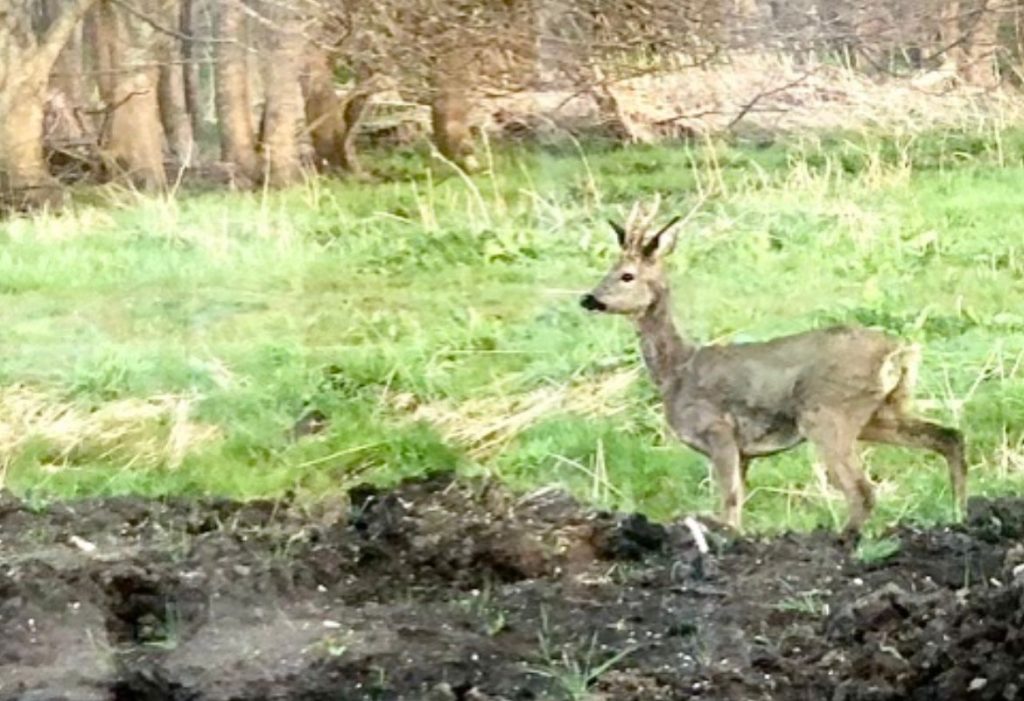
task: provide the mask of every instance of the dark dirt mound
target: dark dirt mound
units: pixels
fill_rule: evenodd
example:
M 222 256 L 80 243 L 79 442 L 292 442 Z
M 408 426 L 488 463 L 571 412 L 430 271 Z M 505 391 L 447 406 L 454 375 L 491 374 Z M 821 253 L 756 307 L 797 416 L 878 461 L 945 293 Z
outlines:
M 711 532 L 712 553 L 702 558 L 684 524 L 656 525 L 641 517 L 588 511 L 557 491 L 518 497 L 492 485 L 459 483 L 439 475 L 384 491 L 364 487 L 351 492 L 351 508 L 343 519 L 306 511 L 289 502 L 113 499 L 81 501 L 35 511 L 8 495 L 0 495 L 0 699 L 429 699 L 433 700 L 600 699 L 656 701 L 662 699 L 1024 699 L 1024 546 L 1024 500 L 974 501 L 965 524 L 949 529 L 898 531 L 899 551 L 882 562 L 861 563 L 827 533 L 735 540 Z

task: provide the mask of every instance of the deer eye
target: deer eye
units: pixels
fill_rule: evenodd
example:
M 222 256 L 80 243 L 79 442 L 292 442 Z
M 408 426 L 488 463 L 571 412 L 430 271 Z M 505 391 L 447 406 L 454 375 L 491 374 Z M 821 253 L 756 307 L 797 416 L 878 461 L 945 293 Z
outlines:
M 624 272 L 620 277 L 621 281 L 626 282 L 632 282 L 635 278 L 634 274 L 628 272 Z

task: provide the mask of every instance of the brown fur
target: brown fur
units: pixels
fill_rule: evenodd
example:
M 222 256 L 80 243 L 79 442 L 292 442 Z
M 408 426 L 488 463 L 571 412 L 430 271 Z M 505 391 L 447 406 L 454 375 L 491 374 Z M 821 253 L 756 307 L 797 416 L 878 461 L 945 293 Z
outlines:
M 941 454 L 947 460 L 954 497 L 959 508 L 964 506 L 966 485 L 963 437 L 959 431 L 907 415 L 916 375 L 918 352 L 915 347 L 875 330 L 855 327 L 836 327 L 810 331 L 758 343 L 697 346 L 680 335 L 674 325 L 664 261 L 675 245 L 674 221 L 651 236 L 647 233 L 655 213 L 641 217 L 636 206 L 625 226 L 614 225 L 623 248 L 621 257 L 601 283 L 581 301 L 585 309 L 630 315 L 637 329 L 645 362 L 661 393 L 668 422 L 681 441 L 710 458 L 721 493 L 724 520 L 733 527 L 740 528 L 746 468 L 752 459 L 788 450 L 806 441 L 814 445 L 849 505 L 848 531 L 858 532 L 869 517 L 874 504 L 873 488 L 860 466 L 856 443 L 861 440 L 925 449 Z

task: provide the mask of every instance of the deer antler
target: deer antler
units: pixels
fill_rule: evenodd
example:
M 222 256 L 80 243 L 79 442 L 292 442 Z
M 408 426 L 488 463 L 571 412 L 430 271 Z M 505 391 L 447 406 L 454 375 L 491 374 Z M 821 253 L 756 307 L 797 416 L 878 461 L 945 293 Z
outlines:
M 654 197 L 648 208 L 647 215 L 642 220 L 638 227 L 643 232 L 648 231 L 657 217 L 661 202 L 661 198 L 660 193 L 655 193 Z
M 660 194 L 656 194 L 649 206 L 644 206 L 639 199 L 634 202 L 626 219 L 624 227 L 627 236 L 626 243 L 627 248 L 634 248 L 642 246 L 649 230 L 657 215 L 661 200 Z
M 660 193 L 656 193 L 648 205 L 644 206 L 640 200 L 636 200 L 632 205 L 623 227 L 625 234 L 625 248 L 636 250 L 644 246 L 648 239 L 656 235 L 648 236 L 657 217 L 660 209 L 661 199 Z M 678 216 L 656 233 L 660 233 L 666 229 L 677 224 L 685 225 L 703 206 L 710 196 L 704 192 L 690 210 L 683 216 Z
M 633 204 L 628 214 L 624 223 L 624 228 L 631 240 L 632 238 L 632 233 L 636 228 L 636 221 L 640 213 L 640 203 L 638 199 Z
M 676 225 L 685 226 L 702 207 L 709 197 L 705 192 L 684 216 L 675 216 L 656 233 L 649 238 L 654 238 L 668 229 Z M 645 232 L 648 230 L 655 217 L 660 199 L 656 195 L 652 209 L 652 213 L 648 221 L 640 231 Z M 646 242 L 646 236 L 642 235 L 640 243 Z

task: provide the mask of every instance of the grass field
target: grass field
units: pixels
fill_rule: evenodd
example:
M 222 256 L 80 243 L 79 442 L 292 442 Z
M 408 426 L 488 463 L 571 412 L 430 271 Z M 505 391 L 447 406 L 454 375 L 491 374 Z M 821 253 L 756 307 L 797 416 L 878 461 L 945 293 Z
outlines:
M 682 236 L 673 271 L 677 319 L 696 341 L 754 340 L 840 321 L 883 327 L 924 345 L 919 410 L 963 429 L 969 441 L 972 493 L 996 494 L 1024 488 L 1024 132 L 874 137 L 859 135 L 754 144 L 508 151 L 493 155 L 493 174 L 466 178 L 415 153 L 390 156 L 381 166 L 394 182 L 371 184 L 316 180 L 288 192 L 146 198 L 118 190 L 88 193 L 72 214 L 0 222 L 0 478 L 16 493 L 40 500 L 112 493 L 335 496 L 358 480 L 388 481 L 438 468 L 493 474 L 523 489 L 562 484 L 589 501 L 666 518 L 715 506 L 704 460 L 668 438 L 653 389 L 641 371 L 634 335 L 625 320 L 585 315 L 575 301 L 614 259 L 613 236 L 604 221 L 638 198 L 661 192 L 665 209 L 687 210 L 702 191 L 711 195 Z M 765 531 L 840 523 L 846 507 L 821 481 L 807 449 L 754 463 L 746 523 Z M 945 520 L 952 512 L 945 466 L 931 455 L 888 448 L 864 449 L 880 492 L 875 527 L 900 519 Z M 324 431 L 296 439 L 291 427 L 312 408 L 327 417 Z

